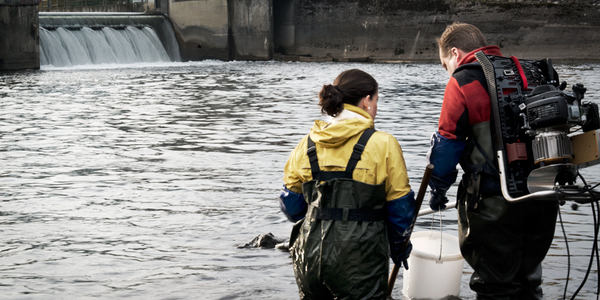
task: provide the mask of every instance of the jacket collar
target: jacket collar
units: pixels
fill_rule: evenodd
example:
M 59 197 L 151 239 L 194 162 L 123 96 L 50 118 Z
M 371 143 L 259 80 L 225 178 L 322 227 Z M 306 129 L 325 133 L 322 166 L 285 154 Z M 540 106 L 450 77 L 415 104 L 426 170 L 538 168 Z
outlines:
M 326 122 L 321 120 L 316 120 L 312 128 L 311 127 L 310 137 L 314 142 L 324 148 L 337 147 L 341 145 L 351 138 L 361 133 L 365 130 L 374 127 L 374 122 L 370 115 L 362 109 L 354 105 L 344 104 L 344 110 L 330 122 Z
M 486 54 L 491 55 L 502 56 L 502 54 L 499 47 L 494 45 L 490 46 L 488 46 L 476 49 L 470 52 L 460 61 L 459 66 L 466 64 L 471 63 L 476 61 L 475 54 L 476 53 L 480 51 L 482 51 Z

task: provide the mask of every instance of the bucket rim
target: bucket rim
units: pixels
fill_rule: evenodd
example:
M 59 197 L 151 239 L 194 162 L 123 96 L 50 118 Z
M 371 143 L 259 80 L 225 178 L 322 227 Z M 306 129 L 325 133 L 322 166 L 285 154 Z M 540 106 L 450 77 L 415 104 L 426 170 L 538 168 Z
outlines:
M 440 258 L 434 254 L 426 253 L 416 249 L 413 249 L 410 255 L 413 256 L 423 259 L 428 260 L 439 262 L 446 262 L 464 260 L 463 256 L 460 254 L 444 255 Z
M 463 256 L 462 256 L 461 252 L 454 254 L 446 254 L 441 256 L 434 254 L 425 252 L 418 249 L 413 248 L 410 255 L 423 259 L 432 261 L 441 262 L 448 262 L 455 261 L 464 260 Z M 420 231 L 413 233 L 411 238 L 416 237 L 424 237 L 428 236 L 434 232 L 430 231 Z M 442 233 L 442 237 L 443 236 L 458 240 L 458 237 L 446 233 Z M 436 231 L 434 234 L 438 234 Z

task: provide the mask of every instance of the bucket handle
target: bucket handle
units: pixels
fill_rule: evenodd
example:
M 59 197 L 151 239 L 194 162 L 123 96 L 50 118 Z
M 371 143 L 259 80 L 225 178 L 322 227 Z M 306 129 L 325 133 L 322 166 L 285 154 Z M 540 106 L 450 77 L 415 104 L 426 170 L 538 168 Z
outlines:
M 442 214 L 440 209 L 439 214 L 439 218 L 440 238 L 440 250 L 438 258 L 435 260 L 436 264 L 442 264 L 443 262 L 442 258 L 443 248 L 443 241 L 442 222 Z M 433 231 L 433 227 L 435 220 L 435 214 L 432 214 L 431 231 Z

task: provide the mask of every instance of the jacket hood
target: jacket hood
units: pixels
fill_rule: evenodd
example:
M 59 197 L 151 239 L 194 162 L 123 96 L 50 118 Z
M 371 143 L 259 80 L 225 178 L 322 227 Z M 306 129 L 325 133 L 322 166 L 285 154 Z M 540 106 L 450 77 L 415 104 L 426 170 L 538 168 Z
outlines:
M 477 49 L 470 52 L 460 61 L 459 66 L 477 61 L 476 56 L 475 58 L 475 53 L 482 51 L 486 54 L 491 55 L 502 56 L 501 49 L 497 46 L 491 45 L 493 46 L 488 46 L 480 48 Z
M 336 120 L 335 122 L 327 122 L 320 120 L 316 120 L 309 135 L 314 142 L 324 148 L 329 148 L 338 147 L 354 136 L 361 133 L 365 130 L 374 127 L 374 122 L 370 115 L 362 109 L 356 106 L 348 104 L 344 104 L 344 110 L 339 116 L 345 115 L 350 117 Z

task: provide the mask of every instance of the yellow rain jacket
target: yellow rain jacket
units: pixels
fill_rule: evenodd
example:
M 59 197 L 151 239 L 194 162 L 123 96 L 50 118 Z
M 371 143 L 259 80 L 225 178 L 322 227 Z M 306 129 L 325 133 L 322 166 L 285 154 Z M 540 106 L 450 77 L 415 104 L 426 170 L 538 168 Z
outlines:
M 400 198 L 408 194 L 411 190 L 401 147 L 395 137 L 385 132 L 376 131 L 369 141 L 355 169 L 353 179 L 362 182 L 375 185 L 385 182 L 386 198 L 389 201 Z M 317 157 L 322 171 L 344 171 L 354 147 L 363 131 L 374 127 L 374 122 L 370 115 L 360 108 L 349 104 L 344 104 L 345 113 L 356 117 L 343 120 L 334 124 L 330 124 L 321 120 L 316 120 L 310 132 L 310 138 L 316 143 Z M 295 148 L 285 166 L 284 173 L 284 183 L 289 190 L 296 193 L 302 193 L 302 183 L 312 180 L 310 164 L 306 151 L 308 136 L 305 136 Z

